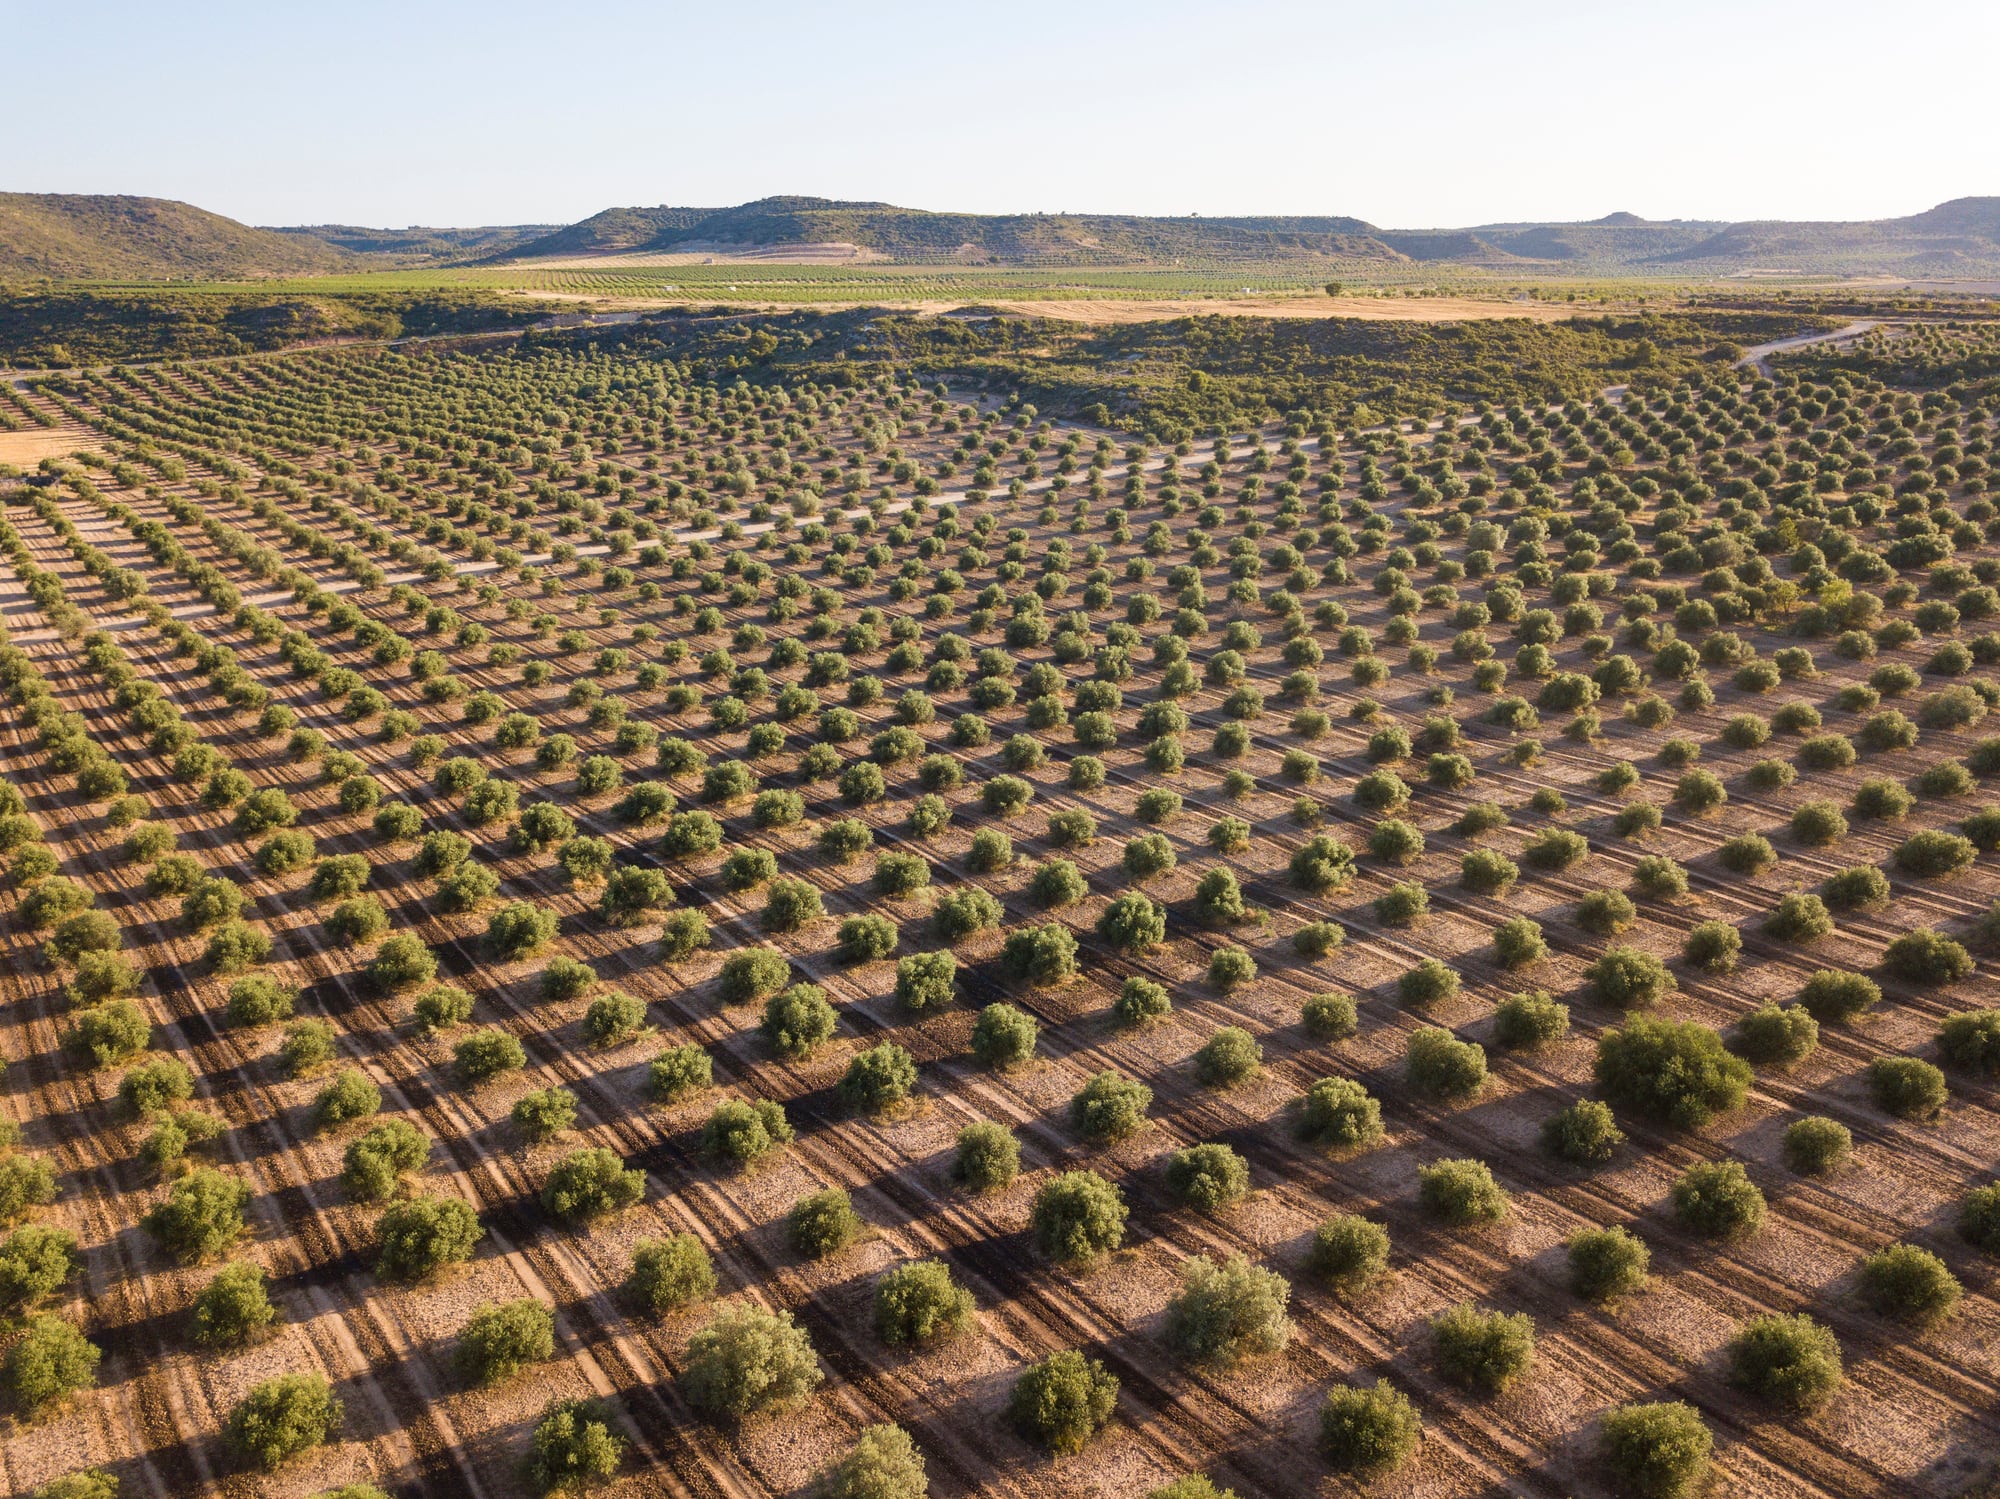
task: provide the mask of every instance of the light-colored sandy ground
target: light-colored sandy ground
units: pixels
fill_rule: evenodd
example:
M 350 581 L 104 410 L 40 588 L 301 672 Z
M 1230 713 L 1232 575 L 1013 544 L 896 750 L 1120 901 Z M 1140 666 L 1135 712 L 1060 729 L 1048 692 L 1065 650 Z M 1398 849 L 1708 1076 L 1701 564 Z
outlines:
M 65 456 L 92 444 L 89 435 L 74 430 L 48 429 L 37 427 L 26 427 L 17 431 L 0 431 L 0 462 L 21 467 L 32 466 L 47 456 Z

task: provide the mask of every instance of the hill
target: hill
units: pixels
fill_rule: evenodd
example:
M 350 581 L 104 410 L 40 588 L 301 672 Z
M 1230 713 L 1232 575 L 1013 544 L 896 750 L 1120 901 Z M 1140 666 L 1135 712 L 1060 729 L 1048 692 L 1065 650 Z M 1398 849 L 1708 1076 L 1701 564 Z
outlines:
M 935 212 L 882 204 L 785 195 L 722 209 L 666 207 L 613 209 L 493 257 L 508 260 L 614 253 L 689 253 L 840 243 L 889 259 L 927 262 L 1125 263 L 1198 259 L 1265 260 L 1314 256 L 1332 258 L 1403 258 L 1382 244 L 1362 220 L 1343 217 L 1163 218 L 1139 216 L 1050 214 L 983 215 Z
M 461 228 L 413 226 L 403 229 L 372 228 L 352 225 L 328 224 L 324 225 L 271 227 L 268 232 L 317 242 L 354 254 L 388 257 L 414 264 L 445 263 L 502 253 L 522 243 L 548 235 L 563 226 L 547 224 Z
M 324 242 L 257 229 L 182 202 L 147 197 L 0 193 L 0 281 L 47 277 L 56 280 L 107 280 L 232 279 L 351 270 L 356 263 L 350 254 Z
M 1090 265 L 1311 260 L 1412 263 L 1605 275 L 1727 274 L 1772 267 L 1824 274 L 1926 276 L 2000 273 L 2000 198 L 1962 198 L 1905 218 L 1847 223 L 1650 220 L 1622 211 L 1585 223 L 1504 223 L 1461 228 L 1385 230 L 1358 218 L 1329 216 L 1161 217 L 1083 214 L 975 215 L 910 209 L 882 203 L 785 196 L 719 209 L 685 207 L 615 208 L 549 234 L 523 240 L 490 257 L 495 262 L 612 254 L 769 251 L 788 246 L 848 244 L 868 257 L 915 263 L 1062 264 Z

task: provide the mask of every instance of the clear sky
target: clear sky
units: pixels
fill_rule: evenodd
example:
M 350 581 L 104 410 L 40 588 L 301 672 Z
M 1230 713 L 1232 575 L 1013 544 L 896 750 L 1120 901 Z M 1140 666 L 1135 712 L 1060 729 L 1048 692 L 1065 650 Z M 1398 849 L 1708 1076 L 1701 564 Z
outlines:
M 570 221 L 614 204 L 726 205 L 781 191 L 960 210 L 1352 214 L 1388 228 L 1594 217 L 1620 208 L 1656 218 L 1864 218 L 1912 213 L 1954 196 L 2000 193 L 2000 125 L 1989 78 L 2000 44 L 2000 2 L 1961 0 L 1902 5 L 1834 0 L 1548 0 L 1508 4 L 1463 0 L 1237 0 L 1010 0 L 1006 3 L 627 3 L 232 0 L 0 0 L 0 44 L 8 54 L 4 189 L 177 197 L 253 223 L 469 224 Z

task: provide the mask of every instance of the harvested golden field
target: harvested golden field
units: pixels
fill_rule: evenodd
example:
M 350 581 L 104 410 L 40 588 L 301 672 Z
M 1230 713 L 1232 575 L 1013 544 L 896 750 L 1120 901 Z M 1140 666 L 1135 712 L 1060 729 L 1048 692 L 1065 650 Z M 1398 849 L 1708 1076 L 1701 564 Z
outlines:
M 10 1493 L 97 1468 L 131 1494 L 536 1493 L 587 1482 L 630 1495 L 919 1495 L 1006 1494 L 1103 1495 L 1340 1492 L 1428 1495 L 1971 1493 L 2000 1449 L 1994 866 L 2000 514 L 1986 494 L 1994 413 L 1978 385 L 1901 391 L 1862 373 L 1712 371 L 1707 383 L 1360 431 L 1323 415 L 1165 449 L 907 378 L 824 386 L 732 383 L 579 339 L 469 355 L 361 350 L 66 375 L 22 398 L 97 450 L 34 485 L 0 480 L 6 1095 L 0 1288 L 25 1326 L 4 1355 Z

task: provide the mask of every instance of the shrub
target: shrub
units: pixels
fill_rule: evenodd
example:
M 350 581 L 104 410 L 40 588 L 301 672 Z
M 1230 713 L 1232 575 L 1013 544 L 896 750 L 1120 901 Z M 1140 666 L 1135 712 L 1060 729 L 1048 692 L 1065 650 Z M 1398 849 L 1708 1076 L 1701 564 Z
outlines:
M 1744 1016 L 1737 1024 L 1734 1050 L 1755 1065 L 1792 1065 L 1810 1055 L 1818 1044 L 1818 1024 L 1806 1010 L 1767 1004 Z
M 970 1323 L 975 1309 L 972 1294 L 954 1281 L 947 1265 L 937 1260 L 924 1260 L 898 1266 L 876 1283 L 875 1322 L 878 1337 L 892 1345 L 927 1344 L 952 1336 Z
M 787 878 L 772 881 L 767 888 L 765 905 L 759 916 L 764 930 L 780 933 L 797 932 L 825 915 L 818 889 L 804 880 Z
M 822 1382 L 817 1357 L 806 1330 L 796 1325 L 789 1311 L 770 1312 L 754 1305 L 740 1304 L 724 1309 L 690 1341 L 679 1379 L 693 1407 L 712 1418 L 741 1418 L 752 1413 L 801 1398 Z
M 19 1154 L 0 1154 L 0 1225 L 12 1224 L 22 1218 L 30 1207 L 48 1204 L 55 1199 L 57 1191 L 55 1175 L 48 1162 L 38 1157 Z
M 62 1475 L 32 1490 L 32 1499 L 118 1499 L 119 1480 L 116 1474 L 101 1468 L 89 1468 Z M 364 1485 L 365 1493 L 353 1494 L 342 1492 L 331 1493 L 326 1499 L 387 1499 L 378 1491 Z
M 131 1112 L 142 1117 L 160 1113 L 193 1097 L 193 1077 L 186 1065 L 172 1056 L 158 1056 L 130 1069 L 120 1081 L 119 1092 L 121 1100 Z
M 1437 1004 L 1456 996 L 1462 986 L 1459 974 L 1436 958 L 1426 958 L 1398 978 L 1398 1000 L 1407 1008 L 1422 1008 Z
M 1891 893 L 1887 878 L 1875 866 L 1857 866 L 1839 872 L 1829 877 L 1821 886 L 1821 898 L 1830 908 L 1840 910 L 1870 909 L 1887 904 Z
M 1943 1261 L 1931 1252 L 1906 1244 L 1892 1246 L 1867 1257 L 1861 1264 L 1858 1282 L 1860 1296 L 1871 1312 L 1918 1327 L 1931 1326 L 1952 1314 L 1962 1296 L 1962 1288 Z
M 1588 894 L 1579 903 L 1577 909 L 1578 924 L 1585 930 L 1597 935 L 1610 936 L 1628 929 L 1636 918 L 1636 910 L 1628 897 L 1616 890 L 1598 890 Z
M 1911 983 L 1935 987 L 1960 981 L 1970 976 L 1977 965 L 1961 944 L 1931 929 L 1921 928 L 1901 935 L 1889 942 L 1884 954 L 1884 967 L 1894 976 Z
M 1527 917 L 1517 917 L 1501 924 L 1494 932 L 1495 951 L 1502 965 L 1510 969 L 1526 966 L 1546 957 L 1547 949 L 1539 924 Z
M 152 1026 L 142 1010 L 130 1000 L 113 1000 L 83 1012 L 66 1039 L 70 1048 L 97 1069 L 108 1068 L 129 1060 L 144 1051 L 151 1041 Z
M 1692 966 L 1709 973 L 1720 974 L 1733 971 L 1740 955 L 1742 943 L 1740 934 L 1734 926 L 1722 921 L 1705 921 L 1690 929 L 1683 948 L 1683 959 Z
M 1308 1271 L 1340 1295 L 1353 1296 L 1365 1291 L 1386 1272 L 1390 1247 L 1389 1235 L 1383 1227 L 1357 1215 L 1336 1215 L 1317 1227 L 1306 1261 Z
M 1737 836 L 1724 842 L 1717 850 L 1718 861 L 1726 868 L 1739 875 L 1752 876 L 1761 874 L 1775 866 L 1778 861 L 1776 853 L 1769 841 L 1759 834 L 1750 833 Z
M 1541 1142 L 1544 1149 L 1561 1159 L 1576 1165 L 1603 1164 L 1612 1158 L 1625 1138 L 1607 1105 L 1594 1100 L 1579 1100 L 1550 1117 L 1542 1126 Z
M 1015 1383 L 1008 1404 L 1008 1417 L 1022 1433 L 1060 1455 L 1080 1452 L 1096 1432 L 1109 1422 L 1115 1408 L 1119 1382 L 1100 1362 L 1073 1351 L 1058 1352 L 1025 1371 Z
M 590 1045 L 604 1047 L 624 1044 L 638 1037 L 646 1030 L 646 1005 L 644 999 L 614 990 L 599 995 L 593 999 L 587 1009 L 581 1025 L 582 1038 Z
M 341 1177 L 342 1188 L 353 1201 L 384 1201 L 395 1194 L 404 1176 L 421 1168 L 429 1154 L 429 1140 L 406 1120 L 396 1118 L 381 1121 L 346 1146 Z
M 0 1362 L 0 1387 L 23 1420 L 34 1420 L 73 1392 L 93 1385 L 102 1354 L 73 1324 L 58 1316 L 48 1314 L 32 1317 Z
M 1518 880 L 1519 868 L 1513 861 L 1495 849 L 1478 849 L 1464 855 L 1461 862 L 1461 885 L 1477 894 L 1499 897 L 1504 896 Z
M 1672 978 L 1665 966 L 1656 956 L 1638 949 L 1623 946 L 1610 948 L 1585 970 L 1594 997 L 1601 1002 L 1626 1011 L 1653 1007 L 1672 990 Z
M 356 1069 L 347 1069 L 321 1089 L 313 1101 L 312 1114 L 316 1128 L 327 1129 L 358 1119 L 368 1117 L 379 1111 L 381 1104 L 381 1091 L 367 1076 Z
M 543 1209 L 559 1221 L 577 1225 L 636 1204 L 644 1197 L 645 1176 L 642 1170 L 628 1169 L 615 1153 L 605 1148 L 580 1148 L 565 1156 L 555 1165 L 540 1195 Z
M 875 1114 L 904 1101 L 914 1089 L 917 1081 L 917 1069 L 914 1060 L 906 1050 L 895 1043 L 886 1041 L 854 1055 L 838 1085 L 839 1096 L 850 1109 Z
M 461 1082 L 468 1087 L 476 1087 L 505 1073 L 525 1067 L 526 1053 L 520 1042 L 509 1032 L 495 1028 L 475 1032 L 458 1042 L 454 1050 L 454 1068 Z
M 781 1104 L 774 1100 L 751 1101 L 729 1100 L 718 1105 L 704 1124 L 700 1144 L 703 1153 L 742 1166 L 749 1165 L 770 1151 L 789 1143 L 794 1136 Z
M 788 1212 L 786 1223 L 787 1238 L 796 1252 L 812 1259 L 828 1258 L 860 1237 L 863 1225 L 852 1206 L 849 1194 L 842 1188 L 835 1187 L 801 1197 Z
M 1524 847 L 1521 853 L 1522 862 L 1537 870 L 1554 873 L 1569 869 L 1589 855 L 1589 844 L 1582 835 L 1568 829 L 1548 828 Z
M 717 1282 L 711 1258 L 703 1243 L 692 1233 L 678 1233 L 661 1240 L 641 1240 L 634 1246 L 631 1272 L 624 1286 L 634 1304 L 654 1315 L 662 1315 L 711 1296 Z
M 1648 1279 L 1650 1252 L 1640 1239 L 1624 1227 L 1614 1227 L 1580 1231 L 1567 1242 L 1567 1262 L 1572 1290 L 1587 1301 L 1606 1302 L 1641 1289 Z
M 447 1265 L 466 1261 L 484 1231 L 470 1205 L 457 1198 L 421 1197 L 390 1205 L 376 1223 L 377 1271 L 384 1279 L 408 1281 L 426 1280 Z
M 1448 1031 L 1440 1027 L 1424 1026 L 1412 1033 L 1406 1045 L 1406 1075 L 1413 1086 L 1432 1096 L 1457 1102 L 1476 1097 L 1486 1083 L 1487 1067 L 1484 1049 L 1476 1043 L 1458 1040 Z
M 1344 1039 L 1353 1035 L 1359 1026 L 1355 1002 L 1352 996 L 1336 992 L 1326 992 L 1311 996 L 1303 1003 L 1301 1016 L 1304 1029 L 1315 1040 L 1323 1042 Z
M 0 1311 L 11 1313 L 27 1309 L 58 1293 L 84 1266 L 75 1235 L 68 1230 L 31 1223 L 18 1229 L 0 1246 Z
M 1290 1339 L 1291 1326 L 1286 1314 L 1291 1289 L 1280 1275 L 1251 1265 L 1244 1255 L 1234 1254 L 1220 1264 L 1199 1255 L 1182 1262 L 1180 1291 L 1168 1302 L 1165 1330 L 1168 1343 L 1185 1360 L 1220 1366 L 1232 1364 L 1244 1358 L 1271 1355 L 1281 1351 Z
M 872 877 L 874 888 L 883 895 L 897 899 L 909 898 L 930 885 L 930 867 L 922 855 L 887 851 L 878 855 Z
M 295 1078 L 306 1075 L 330 1063 L 336 1054 L 334 1032 L 328 1022 L 312 1019 L 294 1020 L 286 1029 L 278 1054 L 280 1064 L 287 1076 Z
M 1784 896 L 1763 924 L 1764 932 L 1778 940 L 1799 943 L 1807 943 L 1821 939 L 1833 932 L 1835 923 L 1824 902 L 1816 895 L 1794 892 Z
M 1962 1200 L 1958 1224 L 1959 1233 L 1968 1242 L 1989 1253 L 2000 1253 L 2000 1183 L 1973 1190 Z
M 2000 1074 L 2000 1009 L 1990 1008 L 1951 1015 L 1943 1022 L 1938 1037 L 1940 1054 L 1948 1065 L 1988 1076 Z
M 1483 1396 L 1496 1396 L 1529 1371 L 1533 1361 L 1535 1339 L 1532 1321 L 1527 1315 L 1480 1311 L 1471 1303 L 1465 1301 L 1431 1319 L 1439 1372 L 1449 1381 Z
M 1229 1146 L 1221 1144 L 1202 1144 L 1175 1151 L 1169 1158 L 1166 1173 L 1169 1189 L 1183 1204 L 1208 1213 L 1233 1205 L 1247 1195 L 1249 1187 L 1248 1162 Z
M 225 1252 L 241 1235 L 244 1229 L 243 1210 L 252 1195 L 248 1186 L 211 1168 L 200 1168 L 174 1183 L 165 1199 L 144 1216 L 142 1223 L 164 1249 L 186 1263 L 197 1263 Z
M 699 1043 L 690 1042 L 662 1049 L 649 1064 L 646 1088 L 649 1097 L 658 1102 L 670 1104 L 678 1102 L 708 1088 L 712 1082 L 712 1062 L 706 1050 Z
M 1344 942 L 1344 930 L 1338 923 L 1327 921 L 1306 922 L 1293 933 L 1292 944 L 1295 951 L 1305 957 L 1315 959 L 1325 957 Z
M 933 920 L 936 931 L 947 942 L 960 941 L 981 931 L 999 927 L 1003 913 L 998 901 L 986 891 L 976 886 L 961 886 L 939 899 L 934 907 Z
M 1517 1050 L 1532 1050 L 1558 1042 L 1568 1034 L 1570 1009 L 1539 990 L 1512 994 L 1495 1008 L 1495 1037 L 1500 1045 Z
M 1288 865 L 1288 874 L 1293 883 L 1313 894 L 1326 894 L 1347 883 L 1353 872 L 1353 852 L 1347 845 L 1329 835 L 1321 834 L 1313 837 L 1293 852 Z
M 1072 1124 L 1087 1142 L 1098 1145 L 1115 1143 L 1131 1136 L 1144 1126 L 1146 1109 L 1150 1107 L 1153 1092 L 1143 1084 L 1107 1070 L 1094 1075 L 1072 1098 L 1069 1109 Z
M 489 920 L 486 935 L 487 944 L 496 960 L 505 963 L 525 960 L 541 953 L 555 940 L 560 920 L 555 912 L 527 901 L 516 901 L 496 911 Z
M 843 961 L 862 962 L 886 958 L 894 951 L 898 941 L 897 926 L 888 918 L 875 913 L 847 918 L 841 924 L 838 931 L 838 952 Z
M 998 1190 L 1010 1184 L 1019 1173 L 1020 1153 L 1018 1141 L 1004 1125 L 989 1121 L 977 1121 L 962 1128 L 957 1136 L 952 1171 L 954 1179 L 976 1191 Z
M 460 1335 L 455 1361 L 462 1378 L 476 1386 L 489 1386 L 503 1382 L 533 1364 L 547 1360 L 554 1355 L 554 1324 L 551 1309 L 535 1298 L 523 1298 L 509 1302 L 485 1304 L 475 1311 Z
M 1736 1161 L 1697 1164 L 1689 1168 L 1675 1183 L 1670 1196 L 1677 1219 L 1691 1231 L 1712 1239 L 1735 1240 L 1750 1237 L 1761 1225 L 1765 1212 L 1765 1197 Z
M 1806 1315 L 1773 1314 L 1750 1319 L 1731 1340 L 1726 1351 L 1730 1383 L 1792 1414 L 1809 1414 L 1825 1406 L 1842 1383 L 1842 1361 L 1838 1341 L 1830 1330 Z
M 758 947 L 737 950 L 724 958 L 720 972 L 719 997 L 724 1005 L 746 1004 L 767 998 L 784 988 L 790 976 L 789 964 L 782 954 L 771 948 Z
M 1318 1444 L 1322 1454 L 1334 1469 L 1365 1481 L 1385 1476 L 1406 1464 L 1421 1440 L 1422 1423 L 1409 1399 L 1383 1382 L 1369 1389 L 1341 1385 L 1330 1392 L 1320 1410 Z
M 1614 1103 L 1684 1129 L 1700 1128 L 1717 1115 L 1741 1106 L 1752 1078 L 1748 1064 L 1727 1052 L 1715 1031 L 1702 1024 L 1639 1017 L 1600 1038 L 1594 1074 Z
M 767 1001 L 761 1029 L 765 1037 L 780 1054 L 796 1059 L 807 1057 L 834 1034 L 836 1023 L 835 1011 L 818 985 L 803 983 L 793 985 Z
M 1446 1159 L 1418 1168 L 1418 1202 L 1425 1212 L 1454 1227 L 1499 1222 L 1508 1215 L 1509 1196 L 1498 1186 L 1484 1162 L 1468 1159 Z
M 1696 1491 L 1708 1470 L 1713 1439 L 1694 1407 L 1683 1402 L 1628 1403 L 1604 1416 L 1598 1441 L 1601 1461 L 1620 1487 L 1642 1499 L 1679 1499 Z
M 334 1438 L 345 1418 L 342 1403 L 334 1398 L 325 1379 L 315 1374 L 285 1374 L 258 1384 L 231 1410 L 224 1435 L 228 1444 L 239 1456 L 269 1472 L 290 1460 Z
M 1010 933 L 1002 947 L 1001 966 L 1010 977 L 1044 987 L 1059 985 L 1075 977 L 1078 971 L 1076 940 L 1068 928 L 1058 923 L 1049 923 L 1037 928 L 1022 928 Z
M 622 1459 L 627 1442 L 611 1429 L 609 1412 L 593 1400 L 560 1400 L 549 1403 L 533 1431 L 525 1471 L 529 1484 L 540 1494 L 581 1491 L 612 1478 Z
M 1921 878 L 1938 878 L 1960 873 L 1976 861 L 1978 851 L 1968 839 L 1936 829 L 1925 829 L 1914 834 L 1895 849 L 1893 859 L 1898 869 Z
M 1197 1078 L 1207 1087 L 1227 1087 L 1245 1081 L 1256 1074 L 1262 1064 L 1262 1047 L 1248 1032 L 1238 1027 L 1228 1026 L 1218 1029 L 1194 1055 L 1194 1068 Z
M 1877 1105 L 1888 1112 L 1907 1119 L 1932 1119 L 1941 1111 L 1948 1097 L 1944 1075 L 1936 1066 L 1913 1057 L 1884 1057 L 1870 1062 L 1866 1075 L 1870 1093 Z
M 1895 820 L 1907 815 L 1913 803 L 1911 795 L 1895 782 L 1882 779 L 1872 779 L 1863 782 L 1856 792 L 1850 807 L 1856 815 L 1877 820 Z
M 1123 1240 L 1128 1210 L 1118 1189 L 1095 1172 L 1073 1170 L 1047 1180 L 1036 1193 L 1031 1212 L 1031 1226 L 1040 1251 L 1059 1264 L 1083 1265 L 1118 1248 Z
M 826 1470 L 820 1486 L 827 1499 L 923 1499 L 929 1490 L 923 1459 L 906 1432 L 896 1425 L 882 1424 L 864 1427 L 852 1448 Z
M 1814 1019 L 1822 1023 L 1849 1023 L 1875 1006 L 1881 1000 L 1880 986 L 1864 975 L 1845 971 L 1823 970 L 1812 975 L 1801 988 L 1798 998 L 1801 1005 Z
M 983 1009 L 973 1027 L 972 1048 L 975 1058 L 984 1066 L 997 1069 L 1020 1065 L 1032 1057 L 1038 1038 L 1038 1025 L 1031 1015 L 1011 1005 L 996 1003 Z

